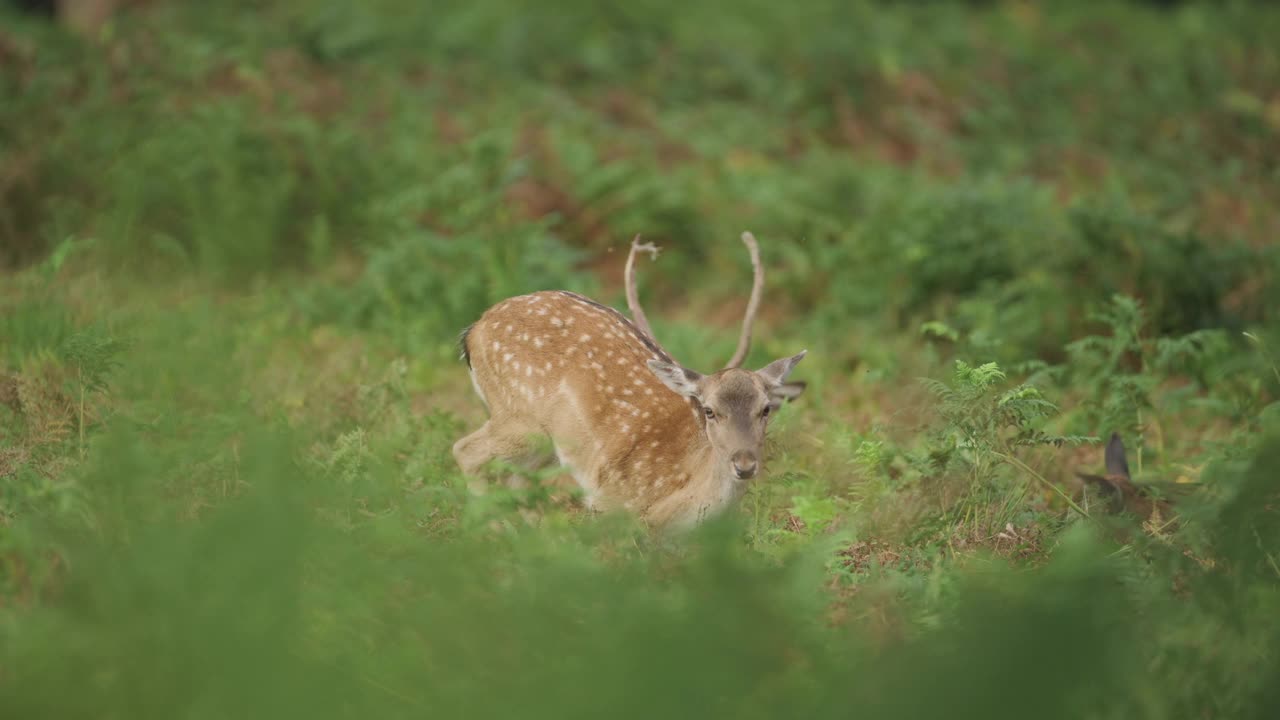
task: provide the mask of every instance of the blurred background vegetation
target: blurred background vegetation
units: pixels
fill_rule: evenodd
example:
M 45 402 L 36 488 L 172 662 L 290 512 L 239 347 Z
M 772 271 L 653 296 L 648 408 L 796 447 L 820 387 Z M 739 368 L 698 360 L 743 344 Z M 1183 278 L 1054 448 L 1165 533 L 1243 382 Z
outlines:
M 7 717 L 690 716 L 1265 717 L 1280 701 L 1280 546 L 1275 469 L 1280 466 L 1280 288 L 1280 11 L 1265 2 L 675 2 L 322 0 L 69 2 L 0 4 L 0 713 Z M 626 517 L 589 517 L 554 471 L 527 487 L 470 496 L 448 449 L 483 417 L 453 346 L 457 333 L 494 301 L 531 290 L 566 287 L 619 306 L 627 242 L 638 232 L 667 251 L 641 268 L 641 289 L 662 342 L 689 366 L 711 370 L 731 354 L 751 270 L 736 235 L 747 228 L 759 236 L 770 275 L 752 362 L 807 348 L 808 393 L 775 422 L 769 472 L 732 515 L 681 541 L 655 537 Z M 1118 514 L 1075 476 L 1103 470 L 1101 443 L 1114 431 L 1124 437 L 1135 482 L 1167 510 Z

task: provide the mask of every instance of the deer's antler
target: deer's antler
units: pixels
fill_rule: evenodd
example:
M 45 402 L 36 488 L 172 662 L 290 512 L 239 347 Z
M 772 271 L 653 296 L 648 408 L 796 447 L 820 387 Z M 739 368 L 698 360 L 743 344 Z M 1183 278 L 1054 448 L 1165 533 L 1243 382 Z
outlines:
M 652 259 L 656 259 L 660 251 L 658 247 L 651 243 L 640 243 L 641 236 L 637 235 L 632 242 L 626 263 L 624 277 L 626 300 L 635 325 L 643 333 L 659 347 L 661 346 L 654 334 L 639 300 L 635 282 L 635 260 L 638 252 L 648 252 Z
M 750 348 L 752 328 L 757 312 L 762 293 L 764 281 L 764 269 L 760 260 L 758 244 L 753 234 L 748 231 L 741 234 L 741 239 L 748 249 L 752 263 L 754 276 L 752 289 L 745 314 L 738 344 L 736 349 L 726 368 L 739 368 L 745 360 Z
M 736 350 L 725 369 L 740 367 L 745 360 L 750 348 L 752 329 L 762 295 L 764 280 L 764 269 L 760 258 L 757 240 L 751 232 L 744 232 L 741 237 L 749 252 L 753 270 L 753 284 Z M 635 280 L 635 260 L 638 253 L 647 252 L 651 257 L 656 258 L 661 249 L 651 243 L 640 243 L 641 236 L 637 235 L 632 242 L 626 263 L 624 274 L 625 292 L 629 310 L 638 329 L 647 336 L 659 347 L 662 347 L 654 334 L 639 300 Z

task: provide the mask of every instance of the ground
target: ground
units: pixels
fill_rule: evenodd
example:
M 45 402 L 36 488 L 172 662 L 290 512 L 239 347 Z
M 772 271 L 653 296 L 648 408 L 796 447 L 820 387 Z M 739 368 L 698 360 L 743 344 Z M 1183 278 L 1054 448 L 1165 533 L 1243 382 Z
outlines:
M 282 2 L 232 10 L 158 0 L 132 4 L 97 31 L 72 35 L 5 7 L 0 17 L 0 417 L 0 704 L 16 716 L 441 715 L 690 715 L 918 717 L 963 711 L 986 717 L 1245 717 L 1274 703 L 1280 576 L 1275 467 L 1280 338 L 1275 331 L 1280 136 L 1279 15 L 1267 6 L 1206 4 L 814 3 L 803 13 L 768 4 L 650 2 L 620 10 L 571 1 L 560 14 L 532 14 L 510 2 Z M 449 449 L 486 419 L 457 351 L 457 335 L 496 301 L 541 289 L 570 289 L 622 310 L 625 250 L 636 233 L 664 248 L 639 266 L 640 290 L 660 341 L 684 365 L 710 372 L 732 354 L 752 272 L 738 235 L 759 236 L 768 280 L 749 367 L 808 348 L 796 375 L 809 389 L 772 421 L 766 474 L 731 513 L 687 537 L 657 535 L 625 513 L 591 514 L 554 467 L 475 495 Z M 1136 487 L 1172 506 L 1172 516 L 1115 512 L 1077 477 L 1104 472 L 1102 440 L 1121 434 Z

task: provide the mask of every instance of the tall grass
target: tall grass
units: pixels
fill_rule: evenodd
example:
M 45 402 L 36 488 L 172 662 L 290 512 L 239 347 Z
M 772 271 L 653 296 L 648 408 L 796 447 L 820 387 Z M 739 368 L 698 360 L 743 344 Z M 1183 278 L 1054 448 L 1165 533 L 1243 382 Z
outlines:
M 421 4 L 398 0 L 199 4 L 157 0 L 135 6 L 88 39 L 0 9 L 0 591 L 0 717 L 654 717 L 1262 717 L 1277 704 L 1280 568 L 1274 468 L 1280 459 L 1274 234 L 1279 14 L 1264 4 L 873 3 L 562 3 L 555 12 L 512 0 Z M 808 394 L 776 419 L 768 474 L 733 512 L 686 538 L 656 535 L 625 516 L 587 514 L 554 470 L 474 495 L 452 461 L 450 445 L 484 419 L 455 351 L 456 334 L 494 301 L 540 288 L 569 288 L 617 303 L 625 242 L 638 232 L 667 250 L 642 268 L 641 287 L 663 343 L 693 367 L 728 357 L 751 270 L 734 237 L 745 228 L 762 238 L 770 285 L 752 362 L 808 346 Z M 1103 467 L 1095 437 L 1123 433 L 1138 486 L 1176 501 L 1175 517 L 1110 516 L 1074 475 Z

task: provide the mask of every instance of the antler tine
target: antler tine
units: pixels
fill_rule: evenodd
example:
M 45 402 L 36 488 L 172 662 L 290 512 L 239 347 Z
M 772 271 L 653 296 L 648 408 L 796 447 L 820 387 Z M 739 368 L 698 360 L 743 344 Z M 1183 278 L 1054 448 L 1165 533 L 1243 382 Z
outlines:
M 626 263 L 624 276 L 625 290 L 628 307 L 637 328 L 657 344 L 657 340 L 654 334 L 639 300 L 635 282 L 635 257 L 640 252 L 648 252 L 652 259 L 656 259 L 660 251 L 658 247 L 651 243 L 640 243 L 641 237 L 638 233 L 632 242 Z
M 758 244 L 753 234 L 749 232 L 742 232 L 741 239 L 748 249 L 752 263 L 754 276 L 752 290 L 745 314 L 738 344 L 734 354 L 725 369 L 740 367 L 745 360 L 750 348 L 752 328 L 758 309 L 762 293 L 764 281 L 764 270 L 760 259 Z

